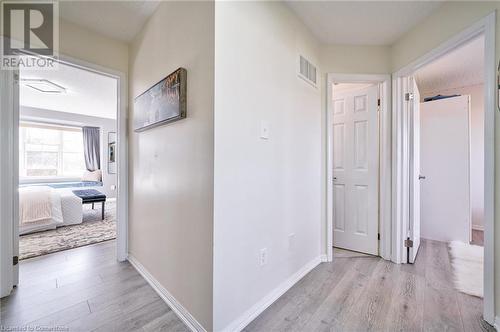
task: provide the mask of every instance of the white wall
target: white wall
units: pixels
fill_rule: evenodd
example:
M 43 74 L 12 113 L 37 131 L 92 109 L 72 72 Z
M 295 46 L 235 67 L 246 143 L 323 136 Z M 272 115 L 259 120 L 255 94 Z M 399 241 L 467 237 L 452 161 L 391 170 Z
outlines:
M 421 91 L 422 102 L 425 97 L 435 96 L 439 94 L 444 95 L 451 95 L 455 94 L 464 95 L 470 95 L 471 108 L 470 137 L 471 148 L 470 163 L 470 185 L 471 197 L 472 219 L 473 228 L 478 229 L 483 229 L 484 205 L 484 90 L 484 86 L 482 84 L 470 86 L 453 88 L 444 90 L 428 91 Z
M 385 74 L 390 73 L 391 66 L 390 55 L 391 50 L 389 46 L 373 46 L 351 45 L 322 45 L 321 50 L 321 64 L 323 72 L 327 73 L 366 74 Z
M 214 153 L 213 143 L 214 101 L 214 2 L 171 2 L 167 1 L 161 3 L 142 31 L 135 39 L 130 47 L 130 108 L 129 137 L 130 141 L 129 220 L 129 253 L 141 263 L 158 282 L 208 330 L 212 330 L 213 204 L 213 175 Z M 180 67 L 187 68 L 187 118 L 138 133 L 133 131 L 134 98 Z
M 216 2 L 215 158 L 214 227 L 214 331 L 220 331 L 229 326 L 234 328 L 248 317 L 248 311 L 295 273 L 321 255 L 321 201 L 323 193 L 321 189 L 321 75 L 317 75 L 320 87 L 313 87 L 297 77 L 299 53 L 303 55 L 319 67 L 319 45 L 285 4 L 274 2 Z M 270 129 L 269 140 L 260 139 L 260 126 L 263 121 L 268 123 Z M 268 262 L 263 267 L 258 263 L 261 248 L 267 248 Z M 288 238 L 293 233 L 293 240 Z
M 82 60 L 108 68 L 120 71 L 127 75 L 128 69 L 128 44 L 99 34 L 77 25 L 61 19 L 59 29 L 60 38 L 59 45 L 59 50 L 60 54 Z
M 36 108 L 21 106 L 20 109 L 20 120 L 43 121 L 53 123 L 74 125 L 81 126 L 92 126 L 100 128 L 101 158 L 101 167 L 103 178 L 103 187 L 99 188 L 108 198 L 112 198 L 116 197 L 116 190 L 111 188 L 116 185 L 116 174 L 109 174 L 108 171 L 107 145 L 109 132 L 116 132 L 116 120 L 83 115 L 79 114 L 62 112 Z

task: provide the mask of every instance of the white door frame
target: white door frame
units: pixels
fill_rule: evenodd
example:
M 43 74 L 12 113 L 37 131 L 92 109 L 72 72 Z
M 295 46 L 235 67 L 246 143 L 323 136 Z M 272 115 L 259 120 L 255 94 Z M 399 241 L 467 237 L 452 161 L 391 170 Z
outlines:
M 393 166 L 393 195 L 394 199 L 393 212 L 393 225 L 394 229 L 392 246 L 395 250 L 394 254 L 396 263 L 403 263 L 404 251 L 404 241 L 408 227 L 409 212 L 405 203 L 409 201 L 408 174 L 408 128 L 405 119 L 404 93 L 406 89 L 403 78 L 412 75 L 415 71 L 478 36 L 484 33 L 485 43 L 485 108 L 484 125 L 485 137 L 484 146 L 485 150 L 484 197 L 484 309 L 483 318 L 493 326 L 495 317 L 494 296 L 494 176 L 494 150 L 496 99 L 497 90 L 496 83 L 495 36 L 496 14 L 493 12 L 487 16 L 398 71 L 393 74 L 393 134 L 393 149 L 394 153 Z
M 333 146 L 332 144 L 333 136 L 332 130 L 329 125 L 332 119 L 332 91 L 331 87 L 333 83 L 375 83 L 380 84 L 381 88 L 380 94 L 381 98 L 379 121 L 379 197 L 378 201 L 379 209 L 379 231 L 380 235 L 379 250 L 379 254 L 383 259 L 391 260 L 391 151 L 391 101 L 390 97 L 391 89 L 391 75 L 349 74 L 328 73 L 327 76 L 327 106 L 326 115 L 327 127 L 326 131 L 327 149 L 327 181 L 326 204 L 327 227 L 326 244 L 327 260 L 332 262 L 333 258 Z
M 13 174 L 18 171 L 18 152 L 14 147 L 18 145 L 18 117 L 15 117 L 13 113 L 8 111 L 15 108 L 15 101 L 19 95 L 15 85 L 18 80 L 18 72 L 13 70 L 11 71 L 1 70 L 0 75 L 1 102 L 0 109 L 0 206 L 0 243 L 1 247 L 0 268 L 0 297 L 6 296 L 11 292 L 13 285 L 17 283 L 18 277 L 18 270 L 13 264 L 13 260 L 14 252 L 18 251 L 17 243 L 13 241 L 18 232 L 12 221 L 18 219 L 18 208 L 17 195 L 11 194 L 17 191 L 18 178 L 14 177 Z
M 16 155 L 18 143 L 16 124 L 19 118 L 19 109 L 14 107 L 11 100 L 3 100 L 2 105 L 2 120 L 0 124 L 0 130 L 6 137 L 0 142 L 2 151 L 7 151 L 14 158 L 1 158 L 0 184 L 13 182 L 9 189 L 2 192 L 2 197 L 7 202 L 12 202 L 12 210 L 6 212 L 2 208 L 0 221 L 2 231 L 1 240 L 2 244 L 1 265 L 2 276 L 1 285 L 1 296 L 9 295 L 12 286 L 17 284 L 17 278 L 13 277 L 12 257 L 17 250 L 12 242 L 13 234 L 16 228 L 18 206 L 17 197 L 17 180 L 19 176 Z M 118 261 L 125 261 L 128 256 L 128 137 L 127 133 L 128 121 L 128 91 L 127 78 L 125 73 L 81 60 L 60 54 L 58 62 L 117 79 L 118 98 L 117 103 L 117 143 L 118 147 L 117 154 L 117 189 L 117 244 L 116 253 Z M 2 72 L 0 85 L 1 89 L 8 89 L 15 82 Z

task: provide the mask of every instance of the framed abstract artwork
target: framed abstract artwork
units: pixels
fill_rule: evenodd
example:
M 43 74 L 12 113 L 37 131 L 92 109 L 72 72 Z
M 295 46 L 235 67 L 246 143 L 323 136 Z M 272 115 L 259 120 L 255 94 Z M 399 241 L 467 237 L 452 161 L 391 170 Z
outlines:
M 161 125 L 179 120 L 186 117 L 186 109 L 187 71 L 183 68 L 179 68 L 154 85 L 142 94 L 135 98 L 134 103 L 134 131 L 139 132 Z

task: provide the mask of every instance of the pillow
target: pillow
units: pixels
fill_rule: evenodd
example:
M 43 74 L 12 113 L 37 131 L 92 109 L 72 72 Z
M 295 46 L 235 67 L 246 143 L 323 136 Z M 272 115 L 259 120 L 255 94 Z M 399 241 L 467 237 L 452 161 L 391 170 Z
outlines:
M 102 178 L 102 171 L 100 170 L 97 170 L 93 171 L 85 171 L 82 177 L 82 181 L 88 181 L 97 182 L 101 182 Z

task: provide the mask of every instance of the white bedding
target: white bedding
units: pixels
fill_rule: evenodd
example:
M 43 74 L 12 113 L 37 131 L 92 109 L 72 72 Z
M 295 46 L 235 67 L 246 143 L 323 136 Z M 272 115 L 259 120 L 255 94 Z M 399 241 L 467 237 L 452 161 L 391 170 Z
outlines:
M 71 188 L 67 188 L 63 189 L 55 189 L 60 193 L 61 201 L 61 207 L 63 218 L 63 222 L 61 226 L 71 225 L 76 224 L 82 223 L 83 214 L 82 207 L 82 199 L 74 194 Z
M 51 191 L 51 218 L 29 223 L 19 223 L 19 234 L 21 235 L 45 230 L 54 229 L 57 227 L 68 225 L 78 224 L 82 222 L 82 202 L 80 198 L 73 194 L 71 188 L 59 189 L 55 189 L 48 187 Z M 19 191 L 23 190 L 26 188 L 20 188 Z
M 30 224 L 47 220 L 52 218 L 53 193 L 50 187 L 42 186 L 35 187 L 27 187 L 19 189 L 19 224 Z

